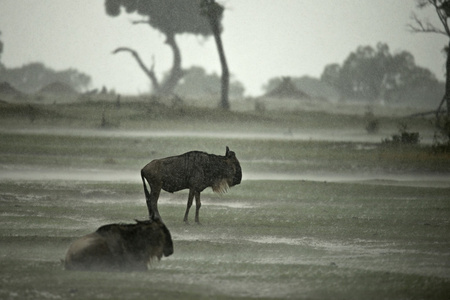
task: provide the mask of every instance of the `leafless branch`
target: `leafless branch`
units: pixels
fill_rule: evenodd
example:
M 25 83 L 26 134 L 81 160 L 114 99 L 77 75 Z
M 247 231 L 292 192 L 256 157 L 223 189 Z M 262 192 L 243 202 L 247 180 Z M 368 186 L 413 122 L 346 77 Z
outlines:
M 113 54 L 116 54 L 120 52 L 129 52 L 135 59 L 141 68 L 144 72 L 150 79 L 152 83 L 155 90 L 159 90 L 159 83 L 156 76 L 154 72 L 154 58 L 151 59 L 153 60 L 151 69 L 148 69 L 145 65 L 136 51 L 130 48 L 126 47 L 119 47 L 113 51 Z
M 443 30 L 438 28 L 434 25 L 427 21 L 426 23 L 419 19 L 417 15 L 414 12 L 411 17 L 411 19 L 415 22 L 412 24 L 408 24 L 408 28 L 409 28 L 411 32 L 418 33 L 433 33 L 442 34 L 448 36 L 447 32 Z
M 143 24 L 150 25 L 150 19 L 148 18 L 143 18 L 140 20 L 133 20 L 130 22 L 134 25 L 139 24 Z
M 440 6 L 437 5 L 437 1 L 433 1 L 434 5 L 433 3 L 434 8 L 435 6 L 436 12 L 445 30 L 446 34 L 446 35 L 450 37 L 450 30 L 448 24 L 448 20 L 447 13 L 443 6 L 442 5 Z
M 149 25 L 149 21 L 147 20 L 140 20 L 138 21 L 134 21 L 130 22 L 134 25 L 139 24 L 145 24 Z

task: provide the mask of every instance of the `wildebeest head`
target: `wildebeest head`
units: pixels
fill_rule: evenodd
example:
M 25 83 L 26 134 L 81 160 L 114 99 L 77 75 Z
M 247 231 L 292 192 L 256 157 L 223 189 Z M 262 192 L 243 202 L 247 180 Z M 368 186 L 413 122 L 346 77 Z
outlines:
M 236 157 L 235 152 L 229 150 L 229 149 L 228 145 L 226 148 L 226 152 L 225 157 L 227 158 L 227 162 L 231 167 L 233 171 L 231 182 L 228 183 L 230 187 L 241 183 L 242 177 L 242 172 L 240 164 L 237 158 Z
M 229 150 L 227 145 L 225 156 L 215 156 L 219 158 L 219 161 L 216 161 L 217 164 L 213 163 L 210 167 L 214 169 L 218 170 L 215 176 L 213 174 L 214 181 L 211 187 L 215 193 L 223 193 L 227 192 L 229 188 L 236 185 L 241 183 L 242 176 L 242 172 L 239 161 L 236 157 L 235 152 Z
M 173 243 L 170 232 L 160 218 L 150 218 L 152 219 L 142 221 L 136 220 L 136 224 L 111 224 L 100 227 L 96 232 L 105 237 L 120 240 L 126 249 L 125 250 L 136 255 L 136 256 L 149 258 L 156 257 L 160 260 L 163 255 L 167 257 L 173 254 Z
M 162 246 L 162 254 L 166 257 L 172 255 L 174 251 L 173 248 L 173 243 L 170 232 L 160 218 L 153 217 L 149 220 L 142 221 L 134 220 L 137 222 L 136 226 L 141 226 L 140 230 L 142 230 L 147 238 L 147 241 L 150 241 L 154 236 L 154 232 L 161 231 L 163 239 L 159 241 Z M 157 254 L 158 260 L 162 256 Z

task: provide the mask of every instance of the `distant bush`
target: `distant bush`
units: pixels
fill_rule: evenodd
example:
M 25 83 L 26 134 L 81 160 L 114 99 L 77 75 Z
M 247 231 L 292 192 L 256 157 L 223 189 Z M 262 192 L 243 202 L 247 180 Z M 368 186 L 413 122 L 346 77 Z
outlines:
M 407 129 L 407 125 L 403 123 L 402 123 L 400 124 L 399 125 L 399 134 L 395 134 L 390 137 L 392 138 L 387 138 L 383 140 L 382 139 L 382 144 L 391 145 L 418 145 L 420 141 L 420 137 L 418 132 L 408 132 Z
M 100 127 L 105 129 L 108 128 L 116 128 L 120 126 L 120 121 L 110 121 L 106 116 L 106 108 L 104 108 L 102 112 L 101 119 Z
M 259 113 L 263 113 L 267 111 L 266 107 L 265 103 L 264 103 L 261 101 L 255 101 L 255 111 Z
M 373 119 L 368 122 L 365 128 L 368 133 L 370 134 L 377 133 L 379 129 L 379 120 L 377 119 Z
M 368 133 L 371 134 L 377 133 L 379 129 L 379 125 L 380 123 L 378 119 L 375 116 L 372 110 L 373 109 L 368 108 L 367 112 L 365 113 L 364 117 L 366 120 L 366 124 L 365 128 Z

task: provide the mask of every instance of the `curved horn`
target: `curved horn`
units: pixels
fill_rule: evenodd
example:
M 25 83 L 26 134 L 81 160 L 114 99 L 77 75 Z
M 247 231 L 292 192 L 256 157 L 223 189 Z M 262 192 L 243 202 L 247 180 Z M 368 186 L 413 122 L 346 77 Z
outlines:
M 229 147 L 227 145 L 226 148 L 226 152 L 225 156 L 228 156 L 229 151 Z

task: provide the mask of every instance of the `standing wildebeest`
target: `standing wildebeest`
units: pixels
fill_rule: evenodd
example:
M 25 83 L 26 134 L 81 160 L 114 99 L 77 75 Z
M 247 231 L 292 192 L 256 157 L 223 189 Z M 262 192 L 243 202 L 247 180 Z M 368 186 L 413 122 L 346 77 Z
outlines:
M 198 151 L 193 151 L 177 156 L 154 160 L 147 164 L 141 171 L 141 175 L 144 187 L 144 191 L 149 215 L 155 214 L 155 216 L 161 218 L 157 207 L 157 203 L 161 189 L 171 193 L 185 189 L 189 189 L 189 193 L 186 212 L 185 211 L 184 222 L 188 223 L 188 218 L 189 210 L 193 202 L 194 196 L 196 201 L 196 209 L 195 222 L 199 224 L 199 210 L 201 206 L 200 198 L 200 194 L 206 187 L 212 187 L 214 192 L 222 193 L 227 191 L 229 187 L 240 184 L 242 177 L 242 172 L 239 162 L 234 153 L 227 146 L 225 156 L 220 156 Z M 151 189 L 150 194 L 146 186 L 145 179 L 146 179 Z
M 67 251 L 64 263 L 66 270 L 138 270 L 140 271 L 147 270 L 147 265 L 154 256 L 159 259 L 163 256 L 170 256 L 173 252 L 173 244 L 170 232 L 160 219 L 154 219 L 143 221 L 136 221 L 136 224 L 111 224 L 102 226 L 95 232 L 84 236 L 72 243 Z

